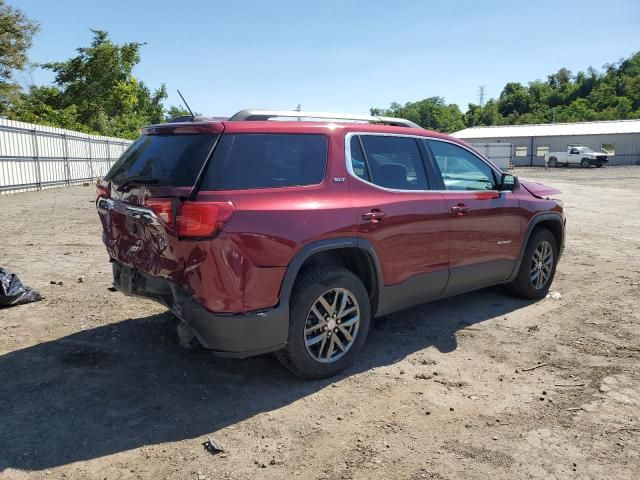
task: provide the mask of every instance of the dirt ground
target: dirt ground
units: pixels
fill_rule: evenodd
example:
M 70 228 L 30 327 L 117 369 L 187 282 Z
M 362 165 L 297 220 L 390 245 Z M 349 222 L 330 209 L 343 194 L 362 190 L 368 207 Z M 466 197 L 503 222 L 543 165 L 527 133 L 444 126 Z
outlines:
M 161 305 L 109 291 L 111 276 L 90 186 L 0 196 L 0 264 L 46 296 L 41 302 L 0 311 L 0 478 L 131 479 L 332 479 L 581 478 L 640 479 L 640 167 L 612 167 L 601 169 L 517 169 L 517 175 L 561 188 L 568 213 L 568 243 L 552 289 L 562 296 L 533 303 L 511 298 L 498 288 L 467 294 L 398 313 L 376 322 L 360 360 L 345 374 L 331 380 L 308 382 L 292 377 L 270 356 L 238 361 L 217 359 L 204 351 L 189 352 L 178 347 L 174 321 Z M 209 435 L 225 445 L 225 453 L 213 455 L 202 446 Z

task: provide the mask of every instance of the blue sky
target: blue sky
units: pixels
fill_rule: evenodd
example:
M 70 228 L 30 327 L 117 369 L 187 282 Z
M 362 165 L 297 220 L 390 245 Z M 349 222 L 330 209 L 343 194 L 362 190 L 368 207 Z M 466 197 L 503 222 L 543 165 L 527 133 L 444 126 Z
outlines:
M 578 1 L 413 1 L 365 0 L 284 1 L 106 0 L 7 0 L 41 23 L 41 30 L 30 53 L 31 61 L 42 62 L 67 59 L 91 40 L 90 28 L 108 31 L 115 42 L 137 41 L 148 43 L 142 49 L 142 61 L 134 73 L 153 89 L 165 82 L 169 91 L 168 104 L 180 104 L 175 88 L 182 90 L 193 109 L 209 115 L 230 115 L 243 108 L 293 109 L 299 103 L 304 110 L 368 113 L 370 106 L 385 107 L 395 100 L 401 103 L 438 95 L 466 110 L 468 102 L 478 102 L 478 85 L 486 85 L 487 96 L 496 97 L 507 81 L 526 82 L 544 77 L 564 66 L 576 72 L 589 66 L 600 67 L 640 50 L 640 0 Z M 51 73 L 37 69 L 20 80 L 42 84 L 52 81 Z

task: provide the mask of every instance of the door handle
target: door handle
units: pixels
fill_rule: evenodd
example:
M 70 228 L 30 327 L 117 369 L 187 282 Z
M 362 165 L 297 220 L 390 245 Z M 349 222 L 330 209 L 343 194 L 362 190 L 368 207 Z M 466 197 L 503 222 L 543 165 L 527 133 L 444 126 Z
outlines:
M 372 210 L 372 211 L 365 213 L 362 215 L 362 219 L 366 221 L 370 221 L 374 223 L 380 222 L 381 221 L 385 218 L 386 214 L 378 210 Z
M 464 215 L 469 211 L 469 207 L 463 204 L 459 204 L 452 207 L 451 207 L 450 211 L 451 213 L 459 216 Z

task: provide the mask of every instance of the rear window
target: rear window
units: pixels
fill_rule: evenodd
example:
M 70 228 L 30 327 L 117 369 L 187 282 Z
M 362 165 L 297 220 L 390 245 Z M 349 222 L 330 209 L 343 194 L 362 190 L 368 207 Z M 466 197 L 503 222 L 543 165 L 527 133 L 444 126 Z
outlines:
M 157 184 L 180 187 L 187 186 L 193 186 L 216 140 L 219 135 L 187 134 L 173 135 L 144 135 L 134 142 L 113 166 L 105 178 L 117 184 L 133 176 L 140 176 L 149 177 L 157 180 Z
M 223 135 L 217 147 L 201 188 L 205 190 L 223 190 L 272 188 L 321 184 L 325 174 L 327 158 L 328 140 L 325 135 L 303 134 L 236 134 L 232 135 Z

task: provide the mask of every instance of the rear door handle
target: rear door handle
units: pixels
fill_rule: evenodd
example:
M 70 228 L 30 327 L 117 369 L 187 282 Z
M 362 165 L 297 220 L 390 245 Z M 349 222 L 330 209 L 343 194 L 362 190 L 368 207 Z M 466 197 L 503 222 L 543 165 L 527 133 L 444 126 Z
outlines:
M 459 215 L 464 215 L 469 211 L 469 207 L 463 204 L 459 204 L 452 207 L 451 207 L 450 211 L 452 214 Z
M 381 221 L 385 218 L 386 214 L 378 210 L 372 210 L 372 211 L 365 213 L 362 215 L 362 219 L 366 221 L 370 221 L 376 223 Z

